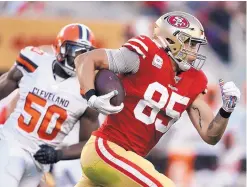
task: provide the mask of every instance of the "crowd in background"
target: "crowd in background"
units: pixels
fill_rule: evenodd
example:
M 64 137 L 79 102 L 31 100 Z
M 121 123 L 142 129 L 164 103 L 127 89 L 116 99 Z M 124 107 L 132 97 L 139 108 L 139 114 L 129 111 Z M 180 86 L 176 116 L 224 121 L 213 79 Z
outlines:
M 125 10 L 130 10 L 129 15 L 138 17 L 145 16 L 153 18 L 154 20 L 165 12 L 172 10 L 177 6 L 177 10 L 186 8 L 195 15 L 200 21 L 206 25 L 205 29 L 208 41 L 213 50 L 219 55 L 221 62 L 227 64 L 232 62 L 230 50 L 230 32 L 232 19 L 237 21 L 241 34 L 242 40 L 245 41 L 246 24 L 245 26 L 246 4 L 244 1 L 240 2 L 224 1 L 208 1 L 196 2 L 192 1 L 184 2 L 154 1 L 145 1 L 143 2 L 100 2 L 102 3 L 92 2 L 94 7 L 92 10 L 99 10 L 107 8 L 108 15 L 104 14 L 108 19 L 119 19 L 123 21 L 129 21 L 130 16 L 124 17 L 127 15 L 116 15 L 114 11 L 117 11 L 120 7 Z M 0 2 L 1 15 L 20 16 L 28 16 L 35 13 L 36 18 L 46 15 L 44 16 L 81 17 L 88 19 L 98 16 L 102 17 L 98 11 L 98 13 L 94 11 L 87 15 L 82 12 L 88 7 L 90 7 L 90 2 L 73 2 L 70 6 L 65 2 L 58 6 L 58 2 L 21 1 L 13 2 Z M 74 4 L 78 4 L 77 8 L 75 8 Z M 125 35 L 130 37 L 130 33 Z M 81 6 L 81 13 L 79 13 L 80 9 Z M 85 3 L 87 7 L 84 7 Z
M 230 2 L 226 1 L 216 2 L 167 2 L 160 1 L 144 2 L 42 2 L 37 1 L 31 2 L 26 2 L 22 1 L 14 2 L 0 2 L 1 16 L 21 16 L 29 18 L 31 14 L 33 19 L 39 19 L 45 16 L 68 18 L 80 17 L 84 19 L 105 19 L 123 22 L 126 26 L 123 33 L 126 40 L 138 34 L 145 34 L 151 36 L 154 20 L 166 12 L 177 10 L 181 10 L 189 12 L 194 15 L 203 23 L 208 41 L 209 45 L 204 51 L 207 55 L 208 59 L 205 66 L 205 72 L 209 79 L 208 92 L 205 99 L 216 114 L 221 104 L 221 98 L 217 82 L 219 78 L 236 81 L 242 92 L 242 96 L 241 103 L 233 114 L 226 132 L 219 145 L 211 146 L 203 142 L 189 121 L 187 114 L 183 114 L 182 119 L 174 125 L 171 129 L 162 139 L 152 152 L 148 155 L 148 159 L 153 163 L 158 170 L 172 178 L 179 187 L 245 187 L 246 159 L 246 94 L 246 37 L 246 2 Z M 77 181 L 81 174 L 79 160 L 72 161 L 60 162 L 52 168 L 56 178 L 57 186 L 70 187 Z M 64 143 L 71 144 L 77 141 L 76 137 L 77 131 L 76 127 Z

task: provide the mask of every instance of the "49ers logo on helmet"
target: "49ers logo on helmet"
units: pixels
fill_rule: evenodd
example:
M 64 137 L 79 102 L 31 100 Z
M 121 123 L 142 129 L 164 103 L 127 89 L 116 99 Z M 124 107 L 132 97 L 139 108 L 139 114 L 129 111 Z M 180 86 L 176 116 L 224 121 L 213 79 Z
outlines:
M 190 24 L 189 25 L 189 21 L 185 18 L 181 16 L 179 16 L 173 15 L 175 16 L 170 16 L 168 19 L 168 23 L 172 25 L 173 26 L 177 27 L 178 28 L 188 28 Z

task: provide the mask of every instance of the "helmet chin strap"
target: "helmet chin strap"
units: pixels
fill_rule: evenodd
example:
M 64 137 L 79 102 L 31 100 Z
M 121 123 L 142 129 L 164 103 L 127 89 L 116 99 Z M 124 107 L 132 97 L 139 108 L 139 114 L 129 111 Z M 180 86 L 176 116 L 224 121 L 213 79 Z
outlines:
M 76 72 L 75 71 L 68 68 L 66 64 L 67 64 L 66 59 L 65 62 L 65 66 L 64 66 L 59 62 L 56 61 L 57 64 L 62 68 L 65 73 L 71 77 L 72 77 L 76 76 Z
M 190 69 L 192 67 L 186 63 L 182 61 L 183 62 L 179 62 L 178 64 L 179 68 L 183 71 L 186 71 Z
M 166 43 L 162 37 L 158 36 L 156 37 L 158 38 L 160 42 L 162 47 L 164 48 L 167 53 L 172 59 L 174 61 L 175 61 L 178 66 L 180 70 L 185 71 L 189 70 L 191 67 L 190 65 L 185 62 L 181 61 L 183 62 L 180 62 L 174 57 Z
M 76 76 L 76 72 L 68 67 L 66 59 L 65 60 L 65 65 L 63 66 L 62 67 L 65 72 L 70 76 L 72 77 Z

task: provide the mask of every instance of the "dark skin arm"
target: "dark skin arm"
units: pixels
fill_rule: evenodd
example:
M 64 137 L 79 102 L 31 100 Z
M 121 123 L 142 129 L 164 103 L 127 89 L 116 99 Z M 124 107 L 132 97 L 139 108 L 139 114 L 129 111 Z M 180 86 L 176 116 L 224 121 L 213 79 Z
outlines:
M 75 144 L 72 145 L 61 149 L 62 153 L 61 161 L 62 160 L 69 160 L 76 159 L 80 158 L 81 152 L 83 147 L 86 143 L 90 137 L 92 132 L 98 129 L 99 125 L 98 116 L 98 112 L 88 107 L 87 109 L 81 118 L 80 121 L 79 143 Z
M 18 88 L 18 83 L 21 79 L 23 76 L 22 72 L 14 65 L 9 71 L 3 74 L 0 78 L 0 100 L 1 100 L 6 97 L 16 89 Z

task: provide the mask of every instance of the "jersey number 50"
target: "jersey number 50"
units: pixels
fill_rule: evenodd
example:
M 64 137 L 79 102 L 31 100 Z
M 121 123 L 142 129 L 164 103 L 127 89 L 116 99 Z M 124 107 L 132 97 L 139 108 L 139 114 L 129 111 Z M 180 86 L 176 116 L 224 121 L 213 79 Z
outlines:
M 173 108 L 176 103 L 182 104 L 183 105 L 187 105 L 190 99 L 188 97 L 182 96 L 174 92 L 171 93 L 170 100 L 168 91 L 166 87 L 157 82 L 155 82 L 150 84 L 144 94 L 144 99 L 141 99 L 138 103 L 134 110 L 134 114 L 136 118 L 142 122 L 147 125 L 150 125 L 154 123 L 155 125 L 156 130 L 161 132 L 164 133 L 168 130 L 171 125 L 177 121 L 180 116 L 179 112 L 174 110 Z M 161 109 L 164 108 L 167 102 L 168 102 L 168 103 L 165 109 L 166 115 L 172 118 L 172 120 L 170 120 L 168 124 L 163 124 L 161 120 L 157 118 L 156 120 L 156 117 Z M 155 92 L 157 92 L 161 94 L 160 98 L 158 102 L 153 100 L 152 98 Z M 151 114 L 147 115 L 143 113 L 144 110 L 147 106 L 151 108 Z M 168 101 L 169 98 L 169 102 Z
M 57 135 L 61 128 L 61 126 L 66 119 L 67 117 L 67 113 L 64 109 L 57 106 L 58 105 L 53 105 L 49 106 L 47 110 L 42 119 L 40 119 L 40 118 L 42 114 L 36 109 L 35 108 L 41 107 L 45 107 L 47 101 L 31 93 L 29 93 L 26 99 L 26 102 L 24 108 L 25 112 L 27 112 L 31 117 L 31 118 L 28 123 L 22 113 L 18 119 L 18 124 L 20 128 L 29 133 L 33 132 L 35 128 L 38 123 L 40 124 L 38 129 L 37 132 L 38 135 L 41 139 L 50 140 L 54 139 Z M 54 126 L 53 127 L 47 127 L 49 126 L 51 121 L 56 121 Z M 47 132 L 49 128 L 49 130 L 52 129 L 50 133 Z M 54 118 L 56 115 L 57 119 L 55 120 Z M 34 107 L 33 103 L 37 105 Z M 43 120 L 40 123 L 39 120 Z

